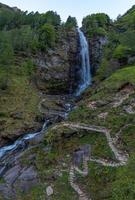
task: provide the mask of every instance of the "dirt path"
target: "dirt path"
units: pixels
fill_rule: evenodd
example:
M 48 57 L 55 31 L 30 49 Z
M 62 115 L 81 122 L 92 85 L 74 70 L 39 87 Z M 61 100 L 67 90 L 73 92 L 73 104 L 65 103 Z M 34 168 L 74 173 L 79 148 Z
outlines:
M 128 161 L 128 155 L 125 151 L 121 151 L 117 145 L 117 141 L 119 137 L 119 134 L 122 132 L 123 128 L 125 128 L 129 125 L 127 125 L 124 127 L 117 133 L 115 138 L 112 138 L 110 132 L 110 130 L 104 127 L 96 126 L 91 126 L 84 124 L 76 123 L 62 123 L 62 126 L 68 127 L 71 129 L 79 129 L 92 131 L 102 133 L 104 134 L 107 140 L 107 142 L 110 148 L 114 154 L 116 161 L 117 162 L 111 161 L 110 161 L 100 158 L 102 159 L 95 159 L 95 158 L 90 156 L 90 151 L 87 151 L 87 154 L 86 154 L 84 149 L 79 151 L 80 157 L 82 157 L 83 161 L 82 163 L 83 165 L 83 170 L 79 169 L 75 162 L 72 162 L 70 169 L 69 176 L 69 182 L 71 186 L 78 195 L 79 196 L 79 200 L 91 200 L 91 199 L 87 197 L 87 193 L 86 195 L 81 188 L 75 183 L 76 179 L 76 173 L 78 173 L 83 176 L 87 176 L 89 171 L 88 168 L 88 162 L 90 162 L 90 161 L 98 163 L 104 166 L 111 167 L 118 167 L 126 165 Z M 57 126 L 53 128 L 58 128 L 58 126 Z

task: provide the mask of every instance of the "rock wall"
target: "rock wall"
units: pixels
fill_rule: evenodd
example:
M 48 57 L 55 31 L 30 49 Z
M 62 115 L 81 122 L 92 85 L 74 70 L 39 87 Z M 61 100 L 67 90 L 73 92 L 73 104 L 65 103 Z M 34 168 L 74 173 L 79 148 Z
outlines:
M 35 81 L 38 88 L 46 93 L 51 94 L 63 94 L 72 93 L 74 89 L 75 85 L 75 73 L 78 60 L 77 55 L 78 57 L 78 41 L 79 39 L 78 34 L 76 29 L 72 29 L 66 33 L 66 36 L 62 35 L 59 41 L 54 49 L 50 49 L 47 53 L 41 53 L 34 58 L 34 61 L 37 67 L 37 73 L 35 77 Z
M 103 57 L 103 47 L 107 44 L 108 40 L 107 37 L 95 36 L 91 39 L 89 39 L 89 45 L 90 51 L 89 49 L 90 54 L 91 68 L 92 71 L 91 71 L 93 75 L 95 74 L 101 63 L 101 61 Z

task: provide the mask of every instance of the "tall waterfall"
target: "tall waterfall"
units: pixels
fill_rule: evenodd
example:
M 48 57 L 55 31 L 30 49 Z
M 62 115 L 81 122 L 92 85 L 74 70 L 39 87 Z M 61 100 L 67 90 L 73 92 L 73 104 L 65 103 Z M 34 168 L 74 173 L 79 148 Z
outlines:
M 76 96 L 79 96 L 91 83 L 91 74 L 90 65 L 89 52 L 89 48 L 87 40 L 83 32 L 78 28 L 78 30 L 80 41 L 80 55 L 81 59 L 80 70 L 80 78 L 76 94 Z

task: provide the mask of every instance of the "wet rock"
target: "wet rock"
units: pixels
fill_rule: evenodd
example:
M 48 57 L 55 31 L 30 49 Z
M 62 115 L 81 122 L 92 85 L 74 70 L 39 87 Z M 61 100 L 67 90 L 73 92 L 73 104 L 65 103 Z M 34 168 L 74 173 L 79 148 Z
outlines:
M 4 176 L 4 180 L 5 180 L 7 184 L 11 185 L 15 182 L 18 177 L 20 173 L 21 167 L 18 165 L 8 170 Z
M 75 82 L 75 79 L 76 73 L 75 73 L 78 62 L 77 56 L 78 54 L 78 34 L 76 30 L 77 29 L 69 30 L 66 36 L 61 33 L 61 35 L 60 42 L 58 43 L 56 48 L 48 50 L 49 51 L 45 53 L 47 54 L 39 54 L 33 58 L 33 62 L 36 64 L 37 68 L 37 73 L 35 77 L 34 81 L 36 85 L 40 90 L 44 91 L 49 94 L 65 94 L 69 93 L 73 90 Z
M 11 186 L 7 186 L 6 184 L 0 184 L 0 194 L 2 195 L 3 199 L 4 200 L 15 200 L 15 195 L 13 191 Z
M 33 138 L 28 141 L 29 145 L 34 145 L 38 144 L 43 141 L 44 137 L 44 134 L 38 134 L 37 136 Z
M 130 65 L 135 64 L 135 56 L 131 57 L 129 57 L 128 60 L 128 64 Z
M 99 67 L 101 63 L 103 55 L 103 48 L 108 42 L 108 41 L 107 37 L 100 36 L 96 36 L 94 37 L 89 41 L 90 45 L 89 44 L 90 48 L 90 58 L 92 67 L 91 71 L 92 69 L 92 74 L 96 74 L 95 73 Z
M 87 144 L 83 146 L 76 150 L 73 154 L 73 156 L 72 161 L 75 166 L 80 166 L 81 163 L 84 157 L 88 158 L 89 159 L 91 152 L 91 145 Z
M 38 184 L 38 175 L 36 171 L 33 166 L 30 166 L 30 167 L 22 169 L 20 176 L 18 177 L 14 185 L 15 190 L 17 191 L 18 190 L 22 192 L 27 192 L 34 186 Z
M 23 118 L 23 113 L 21 112 L 15 112 L 17 113 L 12 113 L 10 116 L 15 119 L 20 120 Z
M 46 189 L 47 196 L 49 196 L 53 195 L 54 192 L 52 187 L 50 186 L 49 185 Z

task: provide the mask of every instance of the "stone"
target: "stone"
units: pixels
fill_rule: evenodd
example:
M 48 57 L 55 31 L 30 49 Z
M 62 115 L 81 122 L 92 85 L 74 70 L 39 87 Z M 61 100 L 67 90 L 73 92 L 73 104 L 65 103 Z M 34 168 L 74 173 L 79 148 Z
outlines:
M 20 120 L 23 118 L 23 113 L 21 112 L 15 112 L 17 113 L 13 113 L 12 112 L 11 117 L 15 119 Z
M 19 165 L 17 165 L 13 167 L 6 172 L 4 176 L 4 181 L 5 179 L 6 183 L 10 185 L 13 184 L 19 175 L 21 169 Z
M 49 196 L 53 195 L 54 192 L 52 187 L 50 186 L 49 185 L 46 189 L 47 196 Z
M 103 112 L 105 113 L 101 113 L 97 116 L 101 119 L 106 119 L 107 115 L 108 117 L 108 112 Z
M 49 94 L 66 94 L 73 91 L 76 81 L 76 69 L 78 65 L 78 57 L 77 59 L 78 51 L 78 41 L 79 39 L 78 34 L 76 29 L 72 29 L 74 30 L 69 31 L 66 37 L 61 33 L 60 41 L 54 49 L 51 49 L 44 53 L 36 55 L 33 59 L 33 61 L 37 67 L 37 71 L 35 76 L 35 80 L 34 80 L 37 87 L 43 91 L 44 91 Z
M 38 176 L 36 171 L 33 166 L 30 166 L 30 167 L 22 169 L 20 175 L 17 179 L 14 185 L 14 187 L 16 191 L 18 190 L 22 192 L 26 192 L 25 193 L 29 191 L 30 189 L 38 184 Z
M 21 175 L 19 176 L 19 180 L 31 180 L 36 178 L 37 177 L 37 173 L 35 171 L 33 166 L 32 166 L 28 168 L 24 168 L 22 171 Z

